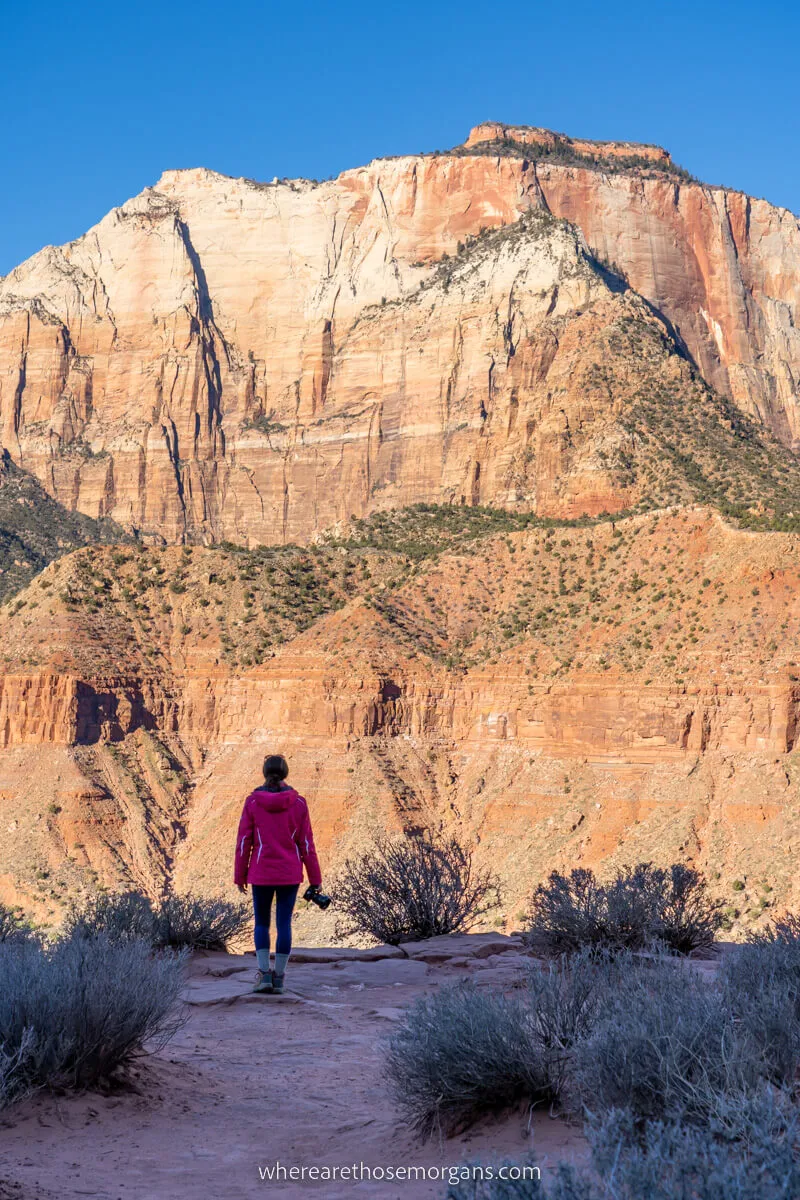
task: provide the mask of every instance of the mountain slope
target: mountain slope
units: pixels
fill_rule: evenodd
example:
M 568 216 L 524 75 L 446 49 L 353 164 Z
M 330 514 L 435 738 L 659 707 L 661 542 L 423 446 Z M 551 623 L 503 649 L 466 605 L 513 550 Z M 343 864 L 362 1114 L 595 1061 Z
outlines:
M 51 498 L 38 482 L 26 472 L 20 470 L 6 457 L 0 457 L 0 603 L 22 588 L 51 561 L 80 546 L 124 542 L 128 540 L 120 527 L 110 520 L 96 520 L 66 509 Z
M 687 858 L 716 877 L 715 890 L 729 901 L 734 930 L 751 929 L 778 907 L 800 901 L 794 864 L 800 845 L 798 752 L 800 597 L 796 535 L 743 532 L 701 508 L 575 526 L 514 528 L 515 516 L 448 530 L 452 512 L 411 513 L 415 541 L 393 550 L 391 526 L 379 521 L 356 532 L 361 545 L 260 551 L 158 548 L 73 554 L 53 564 L 4 612 L 0 701 L 0 822 L 9 831 L 0 850 L 0 898 L 18 900 L 52 919 L 67 896 L 96 884 L 227 890 L 236 817 L 265 751 L 278 745 L 291 757 L 293 779 L 311 801 L 326 873 L 378 829 L 424 827 L 460 831 L 503 876 L 511 925 L 529 887 L 554 866 Z

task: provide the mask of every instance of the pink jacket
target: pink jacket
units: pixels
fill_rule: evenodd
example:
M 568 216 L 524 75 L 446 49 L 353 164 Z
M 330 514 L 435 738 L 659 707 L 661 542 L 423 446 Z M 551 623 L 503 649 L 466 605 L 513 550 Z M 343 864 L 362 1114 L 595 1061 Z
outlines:
M 284 785 L 280 791 L 272 792 L 259 788 L 252 792 L 245 802 L 238 830 L 234 872 L 234 884 L 294 885 L 302 883 L 304 864 L 311 884 L 321 885 L 321 874 L 314 844 L 308 808 L 305 800 L 291 787 Z

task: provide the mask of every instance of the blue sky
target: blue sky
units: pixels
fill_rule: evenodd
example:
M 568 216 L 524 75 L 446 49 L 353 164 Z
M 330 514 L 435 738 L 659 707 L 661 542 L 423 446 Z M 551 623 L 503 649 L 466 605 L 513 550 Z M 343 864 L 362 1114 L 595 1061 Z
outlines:
M 377 156 L 446 148 L 463 140 L 470 126 L 486 119 L 545 126 L 576 135 L 661 143 L 696 176 L 768 198 L 800 213 L 800 119 L 796 93 L 800 8 L 790 3 L 613 3 L 436 3 L 379 4 L 354 2 L 277 4 L 199 0 L 141 0 L 129 5 L 88 2 L 23 4 L 2 0 L 0 83 L 0 275 L 46 244 L 79 236 L 111 208 L 155 181 L 163 169 L 203 165 L 231 175 L 326 177 Z

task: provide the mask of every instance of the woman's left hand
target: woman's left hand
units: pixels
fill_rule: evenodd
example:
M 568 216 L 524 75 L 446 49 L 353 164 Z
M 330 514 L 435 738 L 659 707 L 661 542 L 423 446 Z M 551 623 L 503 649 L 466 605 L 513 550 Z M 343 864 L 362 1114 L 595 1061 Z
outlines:
M 247 890 L 247 885 L 245 885 L 239 884 L 238 886 L 237 884 L 238 891 L 243 894 L 246 894 Z

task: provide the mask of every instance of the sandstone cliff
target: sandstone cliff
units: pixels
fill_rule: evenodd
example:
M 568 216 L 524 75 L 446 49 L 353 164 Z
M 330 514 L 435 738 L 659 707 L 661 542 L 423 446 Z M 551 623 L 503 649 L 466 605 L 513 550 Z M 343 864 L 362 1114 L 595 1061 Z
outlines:
M 791 213 L 689 179 L 660 148 L 575 141 L 547 131 L 487 124 L 451 153 L 378 161 L 328 182 L 231 180 L 206 171 L 171 172 L 68 247 L 46 249 L 0 281 L 0 442 L 7 455 L 0 495 L 3 604 L 0 622 L 0 897 L 53 920 L 69 896 L 99 885 L 225 890 L 238 808 L 266 748 L 287 751 L 295 783 L 310 796 L 324 861 L 333 865 L 374 830 L 396 827 L 459 830 L 503 875 L 511 925 L 531 886 L 552 866 L 685 858 L 704 868 L 730 903 L 730 926 L 739 933 L 800 898 L 794 865 L 800 847 L 797 748 L 800 691 L 797 535 L 799 519 L 800 231 Z M 142 540 L 67 552 L 114 535 L 108 517 Z
M 309 795 L 327 867 L 385 826 L 459 830 L 503 875 L 512 926 L 533 882 L 554 866 L 684 858 L 704 868 L 729 902 L 734 928 L 751 928 L 778 907 L 800 901 L 794 865 L 800 846 L 797 752 L 800 667 L 795 659 L 800 620 L 796 535 L 740 533 L 702 509 L 577 528 L 523 529 L 471 540 L 411 565 L 403 552 L 337 546 L 256 554 L 215 550 L 77 553 L 52 566 L 8 609 L 2 648 L 6 670 L 0 702 L 0 821 L 7 832 L 0 853 L 0 896 L 56 913 L 62 898 L 96 882 L 160 889 L 166 881 L 214 892 L 228 888 L 232 830 L 265 748 L 280 744 L 290 756 L 294 781 Z M 303 595 L 297 576 L 308 579 L 308 611 L 286 603 Z
M 488 125 L 474 130 L 465 146 L 447 154 L 376 161 L 327 183 L 235 181 L 204 170 L 167 172 L 156 186 L 115 210 L 79 241 L 41 252 L 0 281 L 0 439 L 16 463 L 33 473 L 61 504 L 170 541 L 228 539 L 250 544 L 304 539 L 340 520 L 415 501 L 512 504 L 554 515 L 619 509 L 647 494 L 649 484 L 608 471 L 608 453 L 630 456 L 619 429 L 609 430 L 621 402 L 597 389 L 590 405 L 574 382 L 564 342 L 583 340 L 582 319 L 603 327 L 615 305 L 641 305 L 628 317 L 660 325 L 675 358 L 686 353 L 709 384 L 793 448 L 800 438 L 796 385 L 800 370 L 800 233 L 796 217 L 763 201 L 686 180 L 658 148 L 569 141 L 570 165 L 557 161 L 547 132 Z M 620 282 L 594 256 L 614 265 L 646 303 L 619 293 Z

